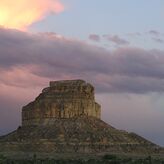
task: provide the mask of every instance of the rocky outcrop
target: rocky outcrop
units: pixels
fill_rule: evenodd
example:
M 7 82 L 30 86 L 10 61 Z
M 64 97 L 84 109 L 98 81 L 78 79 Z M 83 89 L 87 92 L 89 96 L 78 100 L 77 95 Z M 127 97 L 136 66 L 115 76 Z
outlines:
M 129 133 L 125 131 L 119 130 L 107 124 L 100 119 L 100 105 L 95 102 L 94 93 L 94 87 L 82 80 L 68 80 L 64 81 L 58 81 L 50 82 L 50 86 L 42 90 L 42 92 L 34 101 L 23 107 L 22 112 L 22 126 L 13 132 L 5 136 L 0 137 L 0 153 L 6 154 L 9 156 L 16 154 L 20 156 L 20 154 L 24 153 L 24 155 L 46 153 L 51 154 L 53 157 L 59 153 L 63 157 L 69 154 L 73 157 L 80 154 L 87 155 L 87 156 L 92 155 L 108 153 L 143 154 L 164 154 L 164 152 L 162 148 L 141 137 L 134 133 Z
M 43 89 L 42 93 L 32 102 L 25 106 L 22 110 L 22 124 L 23 126 L 34 125 L 38 125 L 45 124 L 48 122 L 52 122 L 53 124 L 53 120 L 58 119 L 73 118 L 78 117 L 84 115 L 88 116 L 92 116 L 96 118 L 100 118 L 100 106 L 99 104 L 95 102 L 94 95 L 94 87 L 90 84 L 89 84 L 82 80 L 66 80 L 64 81 L 58 81 L 50 82 L 50 86 L 47 88 Z

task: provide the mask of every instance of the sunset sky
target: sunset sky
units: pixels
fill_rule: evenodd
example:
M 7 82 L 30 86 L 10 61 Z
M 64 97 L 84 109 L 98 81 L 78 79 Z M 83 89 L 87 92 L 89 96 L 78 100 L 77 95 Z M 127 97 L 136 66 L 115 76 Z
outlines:
M 49 80 L 78 79 L 83 79 L 93 84 L 96 89 L 96 101 L 102 105 L 102 119 L 117 128 L 126 130 L 130 132 L 134 132 L 156 143 L 164 146 L 164 44 L 164 0 L 60 0 L 33 0 L 32 2 L 28 0 L 1 0 L 0 5 L 0 105 L 0 135 L 5 134 L 17 128 L 21 123 L 21 108 L 35 98 L 41 91 L 44 87 L 48 86 Z

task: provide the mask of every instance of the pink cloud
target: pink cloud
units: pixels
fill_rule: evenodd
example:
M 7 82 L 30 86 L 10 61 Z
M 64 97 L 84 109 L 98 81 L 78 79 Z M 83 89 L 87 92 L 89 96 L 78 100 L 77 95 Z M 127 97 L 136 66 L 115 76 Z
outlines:
M 68 39 L 53 33 L 54 34 L 29 34 L 13 30 L 0 29 L 0 42 L 4 44 L 0 44 L 0 71 L 3 76 L 0 78 L 1 82 L 5 83 L 5 78 L 7 85 L 10 81 L 10 85 L 18 85 L 20 80 L 22 86 L 31 86 L 28 78 L 33 79 L 31 85 L 35 86 L 49 79 L 55 79 L 82 78 L 91 82 L 94 82 L 99 92 L 133 92 L 137 93 L 158 92 L 164 92 L 164 84 L 163 80 L 164 76 L 164 52 L 159 50 L 147 50 L 136 48 L 119 48 L 113 51 L 108 51 L 102 48 L 90 45 L 80 41 Z M 14 74 L 19 76 L 15 78 Z M 23 71 L 25 75 L 24 77 Z

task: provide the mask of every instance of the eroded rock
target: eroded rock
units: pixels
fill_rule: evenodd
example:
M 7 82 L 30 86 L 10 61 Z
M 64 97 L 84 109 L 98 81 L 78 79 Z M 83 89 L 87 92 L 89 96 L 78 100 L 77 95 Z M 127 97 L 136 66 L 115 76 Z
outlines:
M 40 123 L 46 124 L 47 120 L 51 119 L 51 123 L 53 119 L 72 118 L 79 117 L 83 115 L 95 117 L 100 119 L 101 110 L 99 104 L 95 102 L 94 93 L 94 87 L 90 84 L 89 84 L 82 80 L 66 80 L 62 81 L 51 81 L 49 87 L 44 89 L 40 95 L 34 101 L 23 107 L 22 112 L 22 126 L 42 124 Z
M 22 126 L 8 135 L 2 136 L 0 138 L 0 153 L 10 157 L 29 158 L 30 155 L 37 154 L 44 158 L 49 157 L 54 158 L 58 156 L 64 157 L 68 157 L 72 158 L 83 155 L 88 156 L 93 155 L 110 153 L 140 155 L 164 155 L 164 149 L 157 145 L 141 137 L 134 133 L 129 133 L 125 131 L 117 129 L 109 125 L 100 119 L 101 111 L 100 105 L 95 102 L 94 93 L 94 87 L 82 80 L 65 80 L 63 81 L 58 81 L 50 82 L 50 86 L 42 90 L 42 92 L 34 101 L 23 107 L 22 112 Z

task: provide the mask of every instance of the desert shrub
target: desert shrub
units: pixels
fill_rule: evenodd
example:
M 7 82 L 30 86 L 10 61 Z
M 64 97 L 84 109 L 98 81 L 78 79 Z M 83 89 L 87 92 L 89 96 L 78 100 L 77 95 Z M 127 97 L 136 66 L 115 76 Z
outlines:
M 104 155 L 102 159 L 107 160 L 116 160 L 117 158 L 117 156 L 115 155 L 108 154 Z

